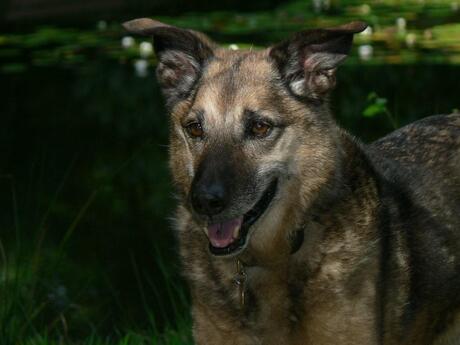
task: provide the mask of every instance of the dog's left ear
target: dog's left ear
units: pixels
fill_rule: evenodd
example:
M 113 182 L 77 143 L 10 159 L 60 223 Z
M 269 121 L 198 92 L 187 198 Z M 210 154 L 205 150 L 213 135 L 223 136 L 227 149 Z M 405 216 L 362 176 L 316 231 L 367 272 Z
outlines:
M 347 56 L 351 48 L 354 34 L 361 32 L 367 27 L 367 24 L 360 22 L 353 22 L 337 27 L 322 29 L 307 30 L 294 34 L 293 37 L 270 48 L 269 55 L 274 60 L 277 67 L 283 80 L 289 88 L 295 95 L 303 98 L 320 99 L 328 93 L 335 85 L 335 72 L 337 67 Z
M 158 61 L 157 70 L 157 78 L 159 82 L 166 100 L 167 105 L 171 106 L 181 99 L 185 99 L 190 93 L 201 74 L 205 64 L 213 55 L 213 51 L 215 44 L 203 34 L 195 31 L 179 28 L 147 18 L 133 20 L 123 23 L 123 27 L 130 32 L 136 34 L 153 37 L 154 48 Z

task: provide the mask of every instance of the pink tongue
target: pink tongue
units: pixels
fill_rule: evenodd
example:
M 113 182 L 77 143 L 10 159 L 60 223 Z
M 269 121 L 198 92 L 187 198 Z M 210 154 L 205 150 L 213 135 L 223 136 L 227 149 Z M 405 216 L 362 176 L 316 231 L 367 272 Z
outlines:
M 208 236 L 209 240 L 214 247 L 218 248 L 222 248 L 226 247 L 232 243 L 236 240 L 233 235 L 235 228 L 240 228 L 242 223 L 243 217 L 235 219 L 222 223 L 213 224 L 208 226 Z

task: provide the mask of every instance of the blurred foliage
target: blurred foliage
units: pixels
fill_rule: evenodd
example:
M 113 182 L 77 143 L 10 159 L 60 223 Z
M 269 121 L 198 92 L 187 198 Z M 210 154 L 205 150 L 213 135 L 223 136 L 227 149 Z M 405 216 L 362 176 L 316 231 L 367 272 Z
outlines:
M 167 165 L 168 122 L 153 71 L 155 58 L 147 38 L 131 37 L 122 31 L 120 23 L 99 21 L 93 28 L 39 27 L 27 33 L 0 33 L 0 111 L 3 123 L 0 127 L 0 144 L 3 149 L 0 167 L 1 213 L 0 218 L 0 337 L 3 344 L 50 344 L 88 337 L 85 344 L 111 344 L 118 340 L 123 344 L 148 344 L 152 336 L 152 344 L 188 344 L 190 340 L 188 298 L 180 273 L 175 237 L 171 220 L 175 202 Z M 303 28 L 334 25 L 356 19 L 366 20 L 373 28 L 357 36 L 352 56 L 339 71 L 337 88 L 333 94 L 332 108 L 340 124 L 365 141 L 373 140 L 399 126 L 434 113 L 448 113 L 460 106 L 458 94 L 460 43 L 459 9 L 454 1 L 400 1 L 382 0 L 369 2 L 316 0 L 288 2 L 272 11 L 192 13 L 182 16 L 157 18 L 168 23 L 204 31 L 230 49 L 265 46 Z
M 249 13 L 219 12 L 189 14 L 176 17 L 155 17 L 170 24 L 204 31 L 223 43 L 243 43 L 242 47 L 254 44 L 264 45 L 283 39 L 291 32 L 307 28 L 330 26 L 353 20 L 365 20 L 372 28 L 356 38 L 358 46 L 372 46 L 372 57 L 360 56 L 368 63 L 376 63 L 395 64 L 421 62 L 460 63 L 460 11 L 458 3 L 454 1 L 407 1 L 395 3 L 389 0 L 370 1 L 365 4 L 358 1 L 332 1 L 314 0 L 289 2 L 271 11 L 262 11 Z M 127 63 L 140 57 L 139 43 L 146 39 L 135 38 L 132 45 L 123 47 L 120 43 L 120 36 L 123 32 L 119 22 L 111 22 L 99 21 L 93 30 L 86 30 L 43 26 L 30 33 L 24 34 L 0 34 L 0 52 L 1 72 L 22 72 L 26 66 L 46 66 L 84 64 L 96 56 L 115 60 L 121 63 Z M 357 63 L 357 59 L 351 59 L 351 63 Z M 148 60 L 154 64 L 153 57 Z

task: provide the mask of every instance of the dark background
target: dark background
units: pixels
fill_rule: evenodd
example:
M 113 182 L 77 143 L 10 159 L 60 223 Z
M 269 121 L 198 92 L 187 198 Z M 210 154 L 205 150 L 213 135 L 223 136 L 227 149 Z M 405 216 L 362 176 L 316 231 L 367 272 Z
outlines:
M 148 39 L 135 37 L 133 45 L 126 47 L 126 36 L 119 23 L 137 16 L 153 16 L 169 23 L 204 31 L 224 45 L 235 44 L 240 48 L 269 45 L 299 29 L 331 25 L 358 18 L 370 22 L 373 34 L 357 36 L 351 58 L 338 72 L 338 86 L 333 95 L 333 110 L 338 121 L 360 139 L 370 141 L 402 125 L 432 114 L 449 113 L 460 107 L 459 93 L 460 13 L 452 1 L 407 1 L 405 5 L 383 0 L 364 3 L 353 1 L 222 1 L 217 4 L 202 0 L 186 1 L 107 0 L 95 1 L 9 0 L 1 5 L 0 66 L 0 344 L 102 343 L 153 344 L 190 344 L 190 324 L 187 290 L 181 278 L 172 220 L 175 201 L 167 165 L 168 120 L 154 75 L 155 55 L 140 56 L 139 43 Z M 134 68 L 141 59 L 149 65 L 146 71 Z M 374 51 L 371 57 L 362 54 L 370 45 Z

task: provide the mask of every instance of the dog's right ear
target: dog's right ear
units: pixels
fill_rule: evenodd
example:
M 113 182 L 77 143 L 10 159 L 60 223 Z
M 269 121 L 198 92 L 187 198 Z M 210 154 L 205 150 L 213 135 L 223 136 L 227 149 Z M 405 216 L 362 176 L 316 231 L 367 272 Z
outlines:
M 213 49 L 215 45 L 211 40 L 201 33 L 168 25 L 148 18 L 142 18 L 133 20 L 123 23 L 123 27 L 130 32 L 136 34 L 153 37 L 154 47 L 158 61 L 157 70 L 157 78 L 160 84 L 168 106 L 170 106 L 180 100 L 188 97 L 201 74 L 204 65 L 213 55 Z
M 324 98 L 335 85 L 335 73 L 338 66 L 347 56 L 351 48 L 354 34 L 361 32 L 368 26 L 362 22 L 352 22 L 341 26 L 322 29 L 307 30 L 296 33 L 289 39 L 270 48 L 269 53 L 270 57 L 274 60 L 281 77 L 292 93 L 299 97 L 320 100 Z

